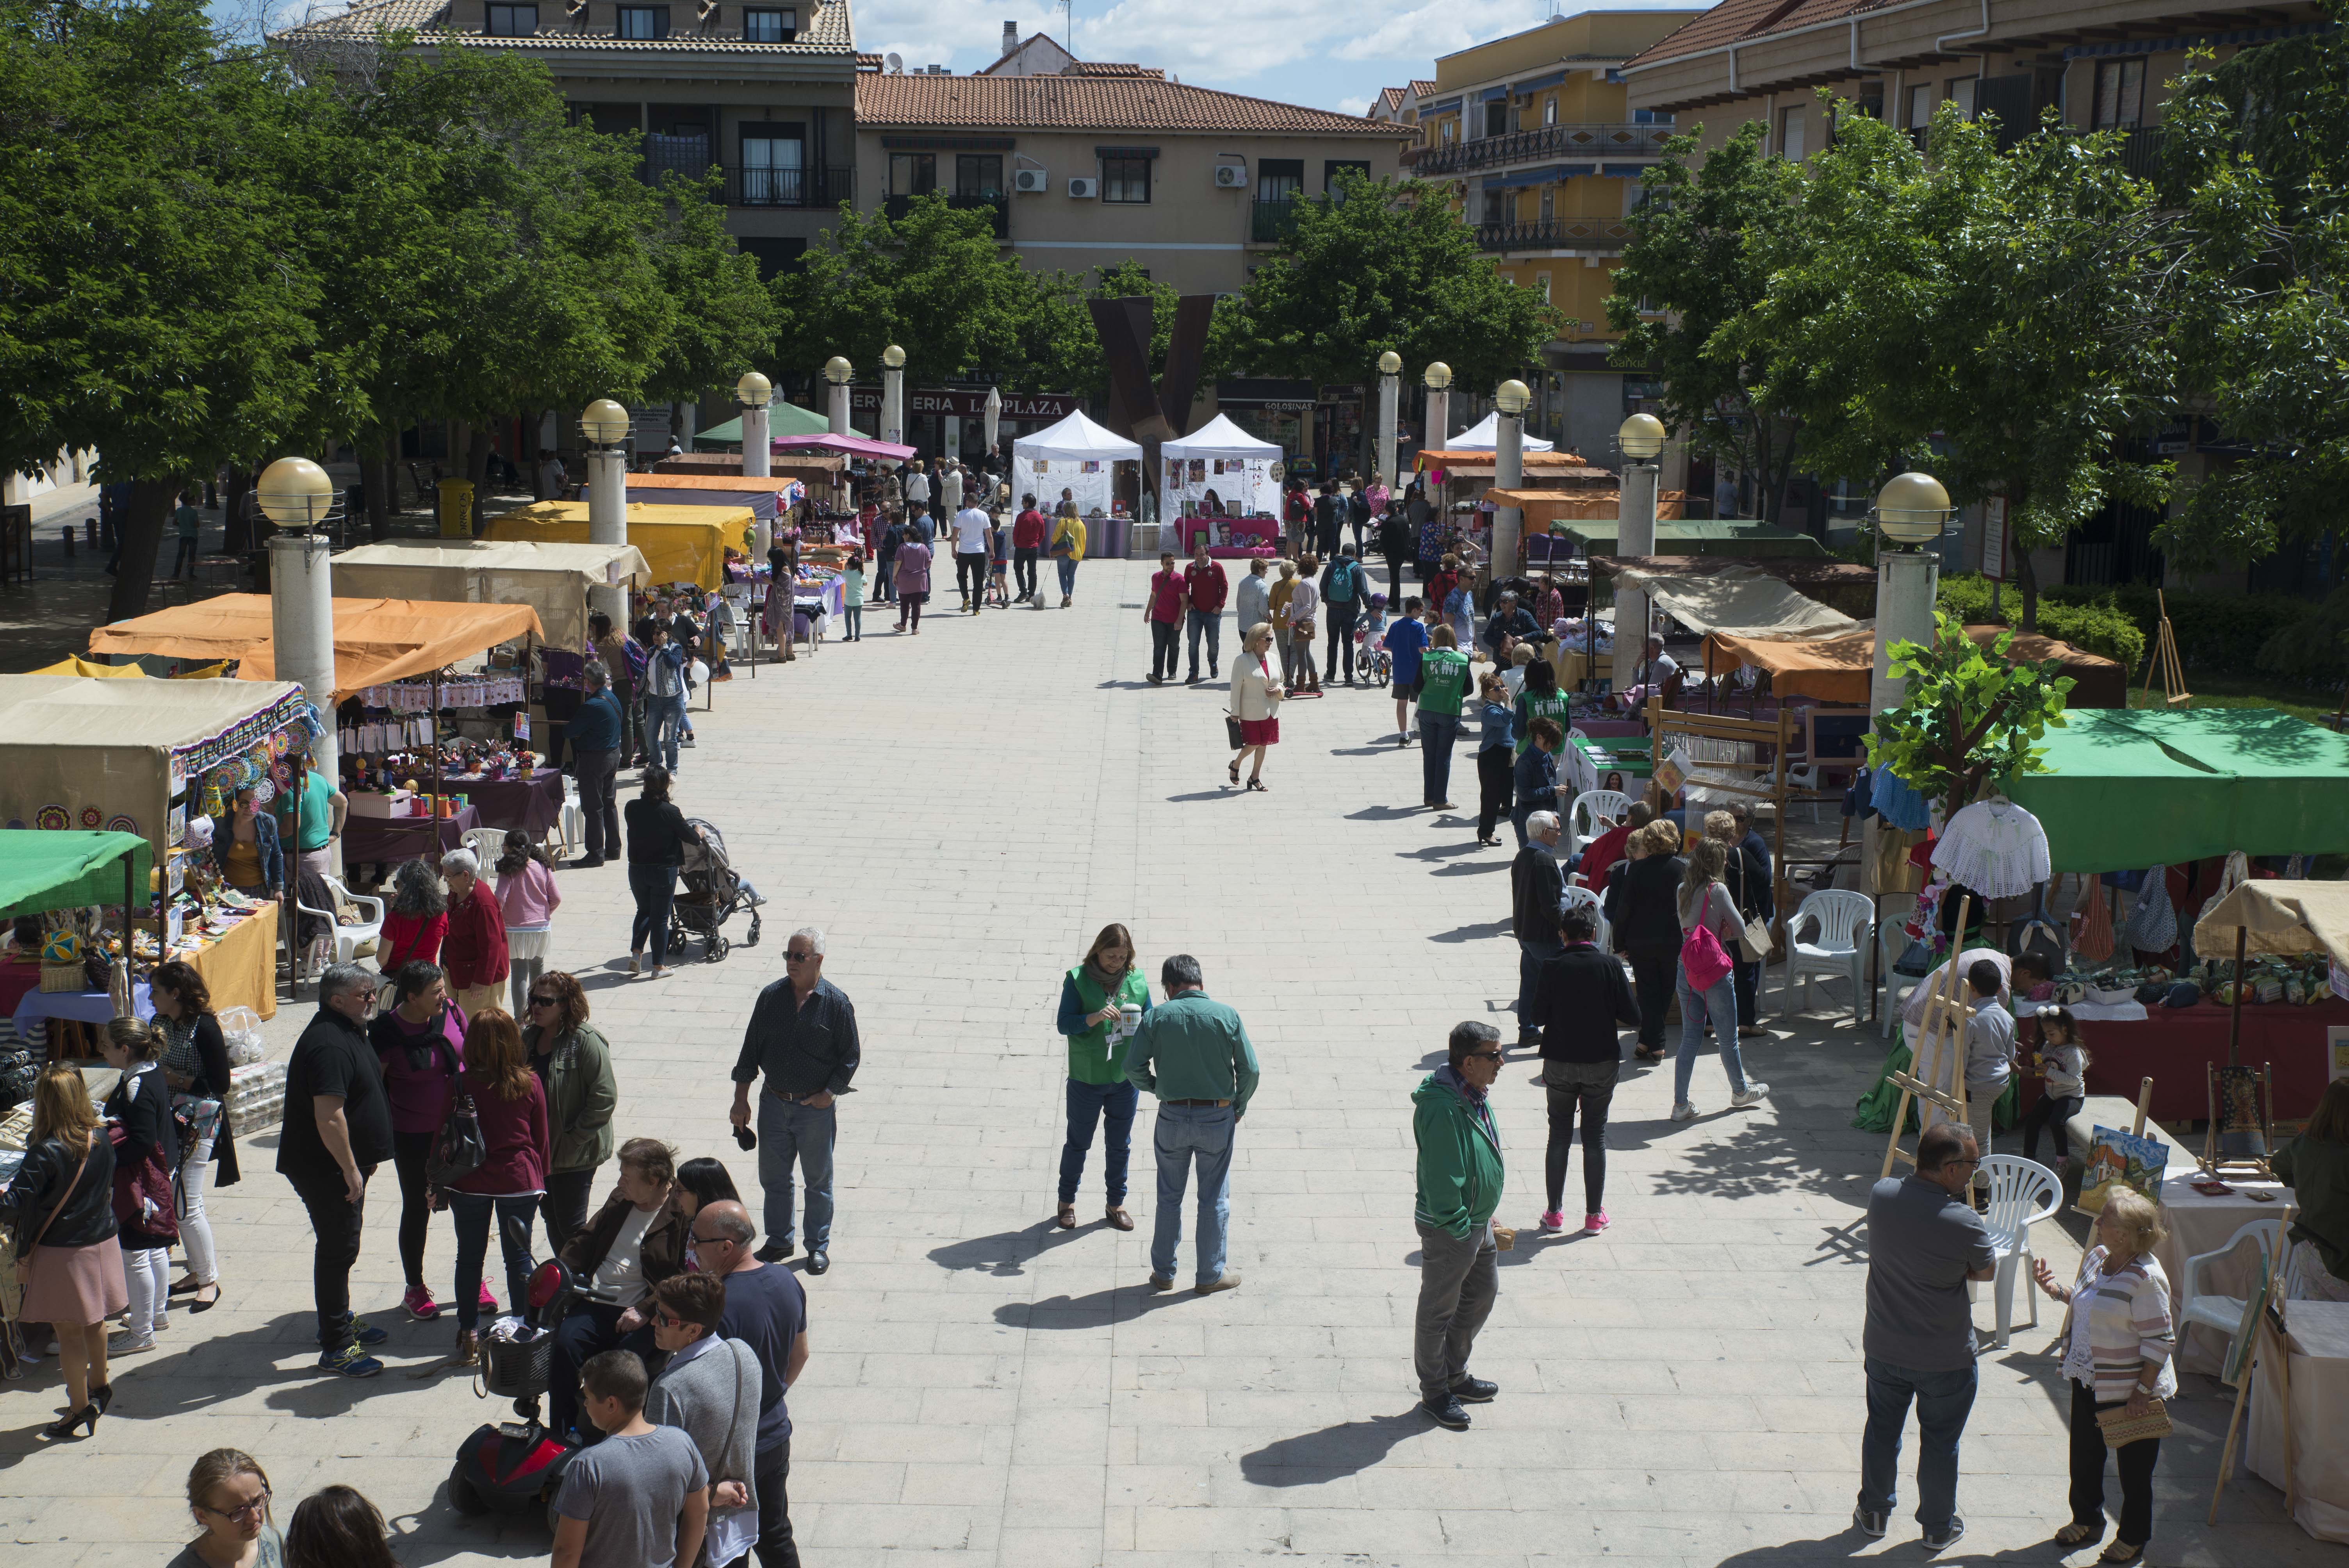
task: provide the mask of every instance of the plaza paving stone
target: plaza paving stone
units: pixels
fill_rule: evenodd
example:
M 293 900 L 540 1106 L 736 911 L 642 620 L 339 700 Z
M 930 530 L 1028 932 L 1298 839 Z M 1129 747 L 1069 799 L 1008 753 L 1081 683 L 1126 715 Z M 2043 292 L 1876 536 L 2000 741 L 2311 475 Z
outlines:
M 683 808 L 715 823 L 769 903 L 762 944 L 651 981 L 623 973 L 630 911 L 620 866 L 562 872 L 554 962 L 582 974 L 620 1072 L 618 1130 L 723 1157 L 750 1193 L 755 1162 L 727 1138 L 728 1076 L 750 1007 L 796 925 L 828 931 L 826 972 L 857 1004 L 864 1062 L 841 1111 L 833 1271 L 810 1283 L 812 1356 L 793 1396 L 793 1516 L 810 1564 L 1076 1565 L 1607 1562 L 1711 1566 L 1919 1553 L 1910 1480 L 1889 1540 L 1870 1544 L 1848 1527 L 1861 1423 L 1865 1194 L 1883 1146 L 1847 1124 L 1883 1052 L 1878 1033 L 1823 1008 L 1746 1054 L 1770 1100 L 1733 1112 L 1717 1061 L 1697 1064 L 1694 1123 L 1669 1122 L 1670 1070 L 1628 1070 L 1614 1104 L 1606 1233 L 1537 1237 L 1544 1109 L 1532 1063 L 1511 1060 L 1495 1099 L 1510 1169 L 1501 1221 L 1523 1228 L 1474 1367 L 1504 1388 L 1461 1435 L 1416 1416 L 1408 1336 L 1416 1289 L 1408 1094 L 1464 1016 L 1509 1026 L 1516 951 L 1506 934 L 1508 850 L 1478 850 L 1467 817 L 1419 812 L 1421 755 L 1392 746 L 1388 699 L 1342 689 L 1285 707 L 1264 795 L 1225 789 L 1221 688 L 1148 688 L 1142 563 L 1088 562 L 1074 609 L 930 616 L 921 638 L 892 636 L 877 606 L 864 641 L 720 686 L 678 779 Z M 468 1521 L 448 1508 L 444 1480 L 460 1438 L 506 1410 L 442 1370 L 454 1324 L 401 1321 L 392 1172 L 378 1172 L 355 1297 L 392 1331 L 383 1378 L 342 1383 L 315 1371 L 306 1224 L 262 1136 L 243 1142 L 245 1180 L 212 1198 L 227 1294 L 216 1312 L 174 1315 L 160 1351 L 120 1363 L 118 1402 L 94 1440 L 48 1449 L 31 1437 L 57 1399 L 51 1367 L 10 1388 L 0 1442 L 0 1509 L 11 1561 L 39 1568 L 154 1564 L 190 1534 L 180 1484 L 196 1452 L 234 1443 L 263 1460 L 284 1515 L 319 1484 L 356 1484 L 384 1509 L 407 1568 L 543 1560 L 549 1538 L 537 1520 Z M 1211 1297 L 1146 1290 L 1153 1192 L 1146 1110 L 1137 1123 L 1133 1235 L 1105 1226 L 1096 1146 L 1071 1233 L 1051 1227 L 1065 1057 L 1051 1025 L 1061 975 L 1108 920 L 1130 924 L 1148 965 L 1186 950 L 1247 1023 L 1265 1073 L 1234 1161 L 1232 1258 L 1244 1287 Z M 2063 1400 L 2045 1315 L 1988 1357 L 1963 1451 L 1961 1561 L 2058 1562 L 2047 1536 L 2065 1518 Z M 2215 1529 L 2203 1526 L 2226 1406 L 2214 1383 L 2190 1377 L 2162 1464 L 2154 1563 L 2258 1565 L 2343 1561 L 2292 1527 L 2262 1482 L 2230 1489 Z M 446 1296 L 454 1242 L 436 1222 L 429 1275 Z M 2067 1278 L 2078 1248 L 2054 1222 L 2036 1240 Z M 288 1005 L 269 1031 L 282 1055 L 311 1007 Z M 1461 750 L 1452 794 L 1474 799 L 1473 758 Z

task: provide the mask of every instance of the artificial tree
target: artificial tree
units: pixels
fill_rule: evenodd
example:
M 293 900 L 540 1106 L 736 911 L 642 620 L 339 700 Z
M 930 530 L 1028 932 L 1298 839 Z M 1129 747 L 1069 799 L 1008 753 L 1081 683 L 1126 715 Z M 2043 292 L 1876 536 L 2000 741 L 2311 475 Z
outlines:
M 2044 770 L 2044 751 L 2033 746 L 2049 725 L 2062 726 L 2067 694 L 2076 683 L 2060 676 L 2061 660 L 2034 663 L 2010 657 L 2013 632 L 2002 632 L 1986 649 L 1970 638 L 1961 622 L 1937 612 L 1935 638 L 1931 645 L 1902 640 L 1890 647 L 1890 673 L 1907 681 L 1903 703 L 1880 714 L 1866 745 L 1870 767 L 1886 769 L 1929 798 L 1943 800 L 1946 820 L 1975 799 L 1989 780 Z

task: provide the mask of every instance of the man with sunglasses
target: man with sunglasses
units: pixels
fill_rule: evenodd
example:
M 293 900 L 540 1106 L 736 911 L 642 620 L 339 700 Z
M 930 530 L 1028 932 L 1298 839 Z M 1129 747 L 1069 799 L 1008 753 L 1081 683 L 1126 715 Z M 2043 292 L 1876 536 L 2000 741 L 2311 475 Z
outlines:
M 792 1427 L 784 1398 L 790 1385 L 797 1381 L 809 1354 L 804 1290 L 792 1271 L 765 1264 L 750 1250 L 757 1231 L 742 1204 L 725 1199 L 704 1205 L 697 1213 L 688 1236 L 698 1271 L 724 1278 L 724 1309 L 715 1332 L 721 1340 L 740 1340 L 750 1347 L 761 1369 L 761 1399 L 751 1491 L 758 1510 L 758 1553 L 762 1568 L 796 1568 L 799 1561 L 788 1513 L 788 1478 Z
M 756 1254 L 761 1263 L 781 1263 L 794 1252 L 794 1161 L 806 1184 L 807 1273 L 825 1274 L 833 1207 L 834 1099 L 847 1090 L 860 1060 L 860 1047 L 854 1007 L 844 994 L 821 976 L 825 936 L 820 928 L 807 927 L 792 933 L 785 948 L 786 975 L 761 992 L 731 1076 L 736 1087 L 730 1119 L 738 1130 L 751 1125 L 750 1085 L 763 1076 L 756 1128 L 768 1242 Z
M 1413 1094 L 1417 1184 L 1414 1220 L 1421 1240 L 1422 1275 L 1413 1347 L 1424 1414 L 1450 1430 L 1467 1430 L 1470 1421 L 1464 1404 L 1489 1402 L 1498 1392 L 1496 1384 L 1468 1376 L 1467 1360 L 1498 1292 L 1496 1243 L 1491 1222 L 1504 1185 L 1504 1161 L 1488 1097 L 1504 1060 L 1498 1030 L 1479 1021 L 1456 1024 L 1448 1039 L 1448 1064 L 1429 1075 Z

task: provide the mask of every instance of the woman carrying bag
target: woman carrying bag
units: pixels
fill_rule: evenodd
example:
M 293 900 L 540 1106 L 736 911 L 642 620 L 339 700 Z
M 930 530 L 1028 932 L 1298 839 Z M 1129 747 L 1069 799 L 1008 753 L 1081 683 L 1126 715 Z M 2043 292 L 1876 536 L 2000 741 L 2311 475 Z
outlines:
M 1731 1106 L 1738 1109 L 1757 1103 L 1768 1094 L 1768 1085 L 1746 1080 L 1737 1041 L 1736 1013 L 1730 954 L 1745 924 L 1722 879 L 1729 851 L 1715 839 L 1702 839 L 1690 849 L 1675 904 L 1682 936 L 1675 986 L 1682 1016 L 1682 1039 L 1675 1068 L 1675 1103 L 1670 1118 L 1675 1121 L 1692 1120 L 1697 1113 L 1688 1099 L 1694 1063 L 1708 1021 L 1712 1022 L 1723 1067 L 1733 1088 Z
M 461 1090 L 470 1101 L 479 1131 L 480 1162 L 450 1181 L 441 1193 L 452 1213 L 457 1242 L 456 1306 L 459 1324 L 455 1357 L 459 1365 L 472 1365 L 478 1355 L 476 1329 L 483 1290 L 483 1267 L 492 1222 L 499 1233 L 511 1300 L 523 1301 L 531 1267 L 529 1234 L 545 1189 L 551 1143 L 545 1095 L 512 1017 L 492 1008 L 473 1018 L 467 1031 Z
M 378 1014 L 369 1026 L 369 1039 L 380 1063 L 392 1128 L 394 1164 L 402 1200 L 397 1240 L 406 1278 L 402 1306 L 415 1320 L 430 1321 L 441 1311 L 424 1278 L 424 1254 L 432 1208 L 426 1171 L 434 1143 L 455 1095 L 468 1022 L 464 1011 L 449 998 L 444 973 L 435 965 L 417 960 L 397 973 L 398 1005 Z M 494 1312 L 497 1303 L 482 1285 L 480 1305 Z
M 1727 853 L 1724 875 L 1733 903 L 1744 923 L 1745 935 L 1753 936 L 1757 922 L 1765 939 L 1772 902 L 1771 878 L 1767 867 L 1744 841 L 1744 828 L 1733 811 L 1716 810 L 1704 814 L 1703 826 L 1705 836 L 1722 843 Z M 1760 957 L 1749 956 L 1743 944 L 1731 944 L 1728 951 L 1733 965 L 1733 975 L 1740 1038 L 1755 1037 L 1766 1033 L 1759 1025 L 1757 995 L 1760 971 L 1767 956 L 1767 947 Z
M 33 1120 L 25 1158 L 5 1195 L 22 1286 L 21 1319 L 52 1325 L 69 1402 L 64 1418 L 38 1434 L 53 1441 L 71 1437 L 78 1427 L 90 1436 L 112 1398 L 108 1355 L 107 1321 L 129 1304 L 112 1199 L 115 1161 L 112 1143 L 98 1123 L 81 1073 L 68 1062 L 46 1067 L 35 1083 Z
M 109 1023 L 102 1049 L 106 1061 L 122 1075 L 101 1108 L 116 1147 L 114 1204 L 130 1314 L 124 1332 L 108 1342 L 109 1356 L 132 1355 L 156 1348 L 156 1334 L 167 1327 L 169 1251 L 179 1238 L 171 1186 L 181 1159 L 171 1092 L 158 1061 L 163 1038 L 153 1026 L 134 1018 L 118 1017 Z
M 1239 786 L 1241 762 L 1255 758 L 1246 786 L 1248 790 L 1266 791 L 1260 777 L 1268 747 L 1279 741 L 1278 707 L 1286 692 L 1281 680 L 1270 675 L 1268 657 L 1274 636 L 1272 624 L 1261 622 L 1247 629 L 1231 676 L 1229 726 L 1237 731 L 1237 752 L 1227 770 L 1231 786 Z
M 205 983 L 190 965 L 175 960 L 158 965 L 150 980 L 150 994 L 163 1042 L 160 1059 L 175 1110 L 188 1120 L 197 1136 L 181 1155 L 178 1183 L 179 1230 L 189 1274 L 170 1286 L 171 1295 L 194 1295 L 188 1310 L 198 1314 L 210 1310 L 220 1299 L 215 1241 L 203 1203 L 207 1185 L 226 1188 L 240 1177 L 225 1103 L 231 1085 L 231 1062 Z
M 1076 1228 L 1075 1199 L 1097 1122 L 1105 1124 L 1104 1168 L 1107 1222 L 1119 1231 L 1132 1231 L 1134 1223 L 1124 1204 L 1133 1125 L 1139 1091 L 1124 1076 L 1124 1046 L 1132 1032 L 1121 1024 L 1123 1008 L 1136 1007 L 1136 1022 L 1152 1007 L 1148 985 L 1138 966 L 1132 935 L 1124 925 L 1113 923 L 1102 928 L 1083 960 L 1065 973 L 1055 1026 L 1067 1040 L 1069 1057 L 1066 1088 L 1067 1131 L 1061 1160 L 1056 1223 L 1064 1230 Z

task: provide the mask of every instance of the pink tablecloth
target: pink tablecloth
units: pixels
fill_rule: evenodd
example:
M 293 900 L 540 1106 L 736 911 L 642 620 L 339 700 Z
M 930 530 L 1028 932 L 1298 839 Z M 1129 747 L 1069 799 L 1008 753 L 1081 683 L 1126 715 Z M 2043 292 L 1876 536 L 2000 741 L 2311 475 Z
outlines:
M 1210 556 L 1225 558 L 1268 556 L 1275 554 L 1274 542 L 1279 538 L 1279 525 L 1276 520 L 1262 518 L 1237 518 L 1216 519 L 1185 517 L 1176 520 L 1176 531 L 1183 553 L 1191 552 L 1196 535 L 1219 524 L 1228 536 L 1250 538 L 1263 542 L 1257 546 L 1210 543 Z

